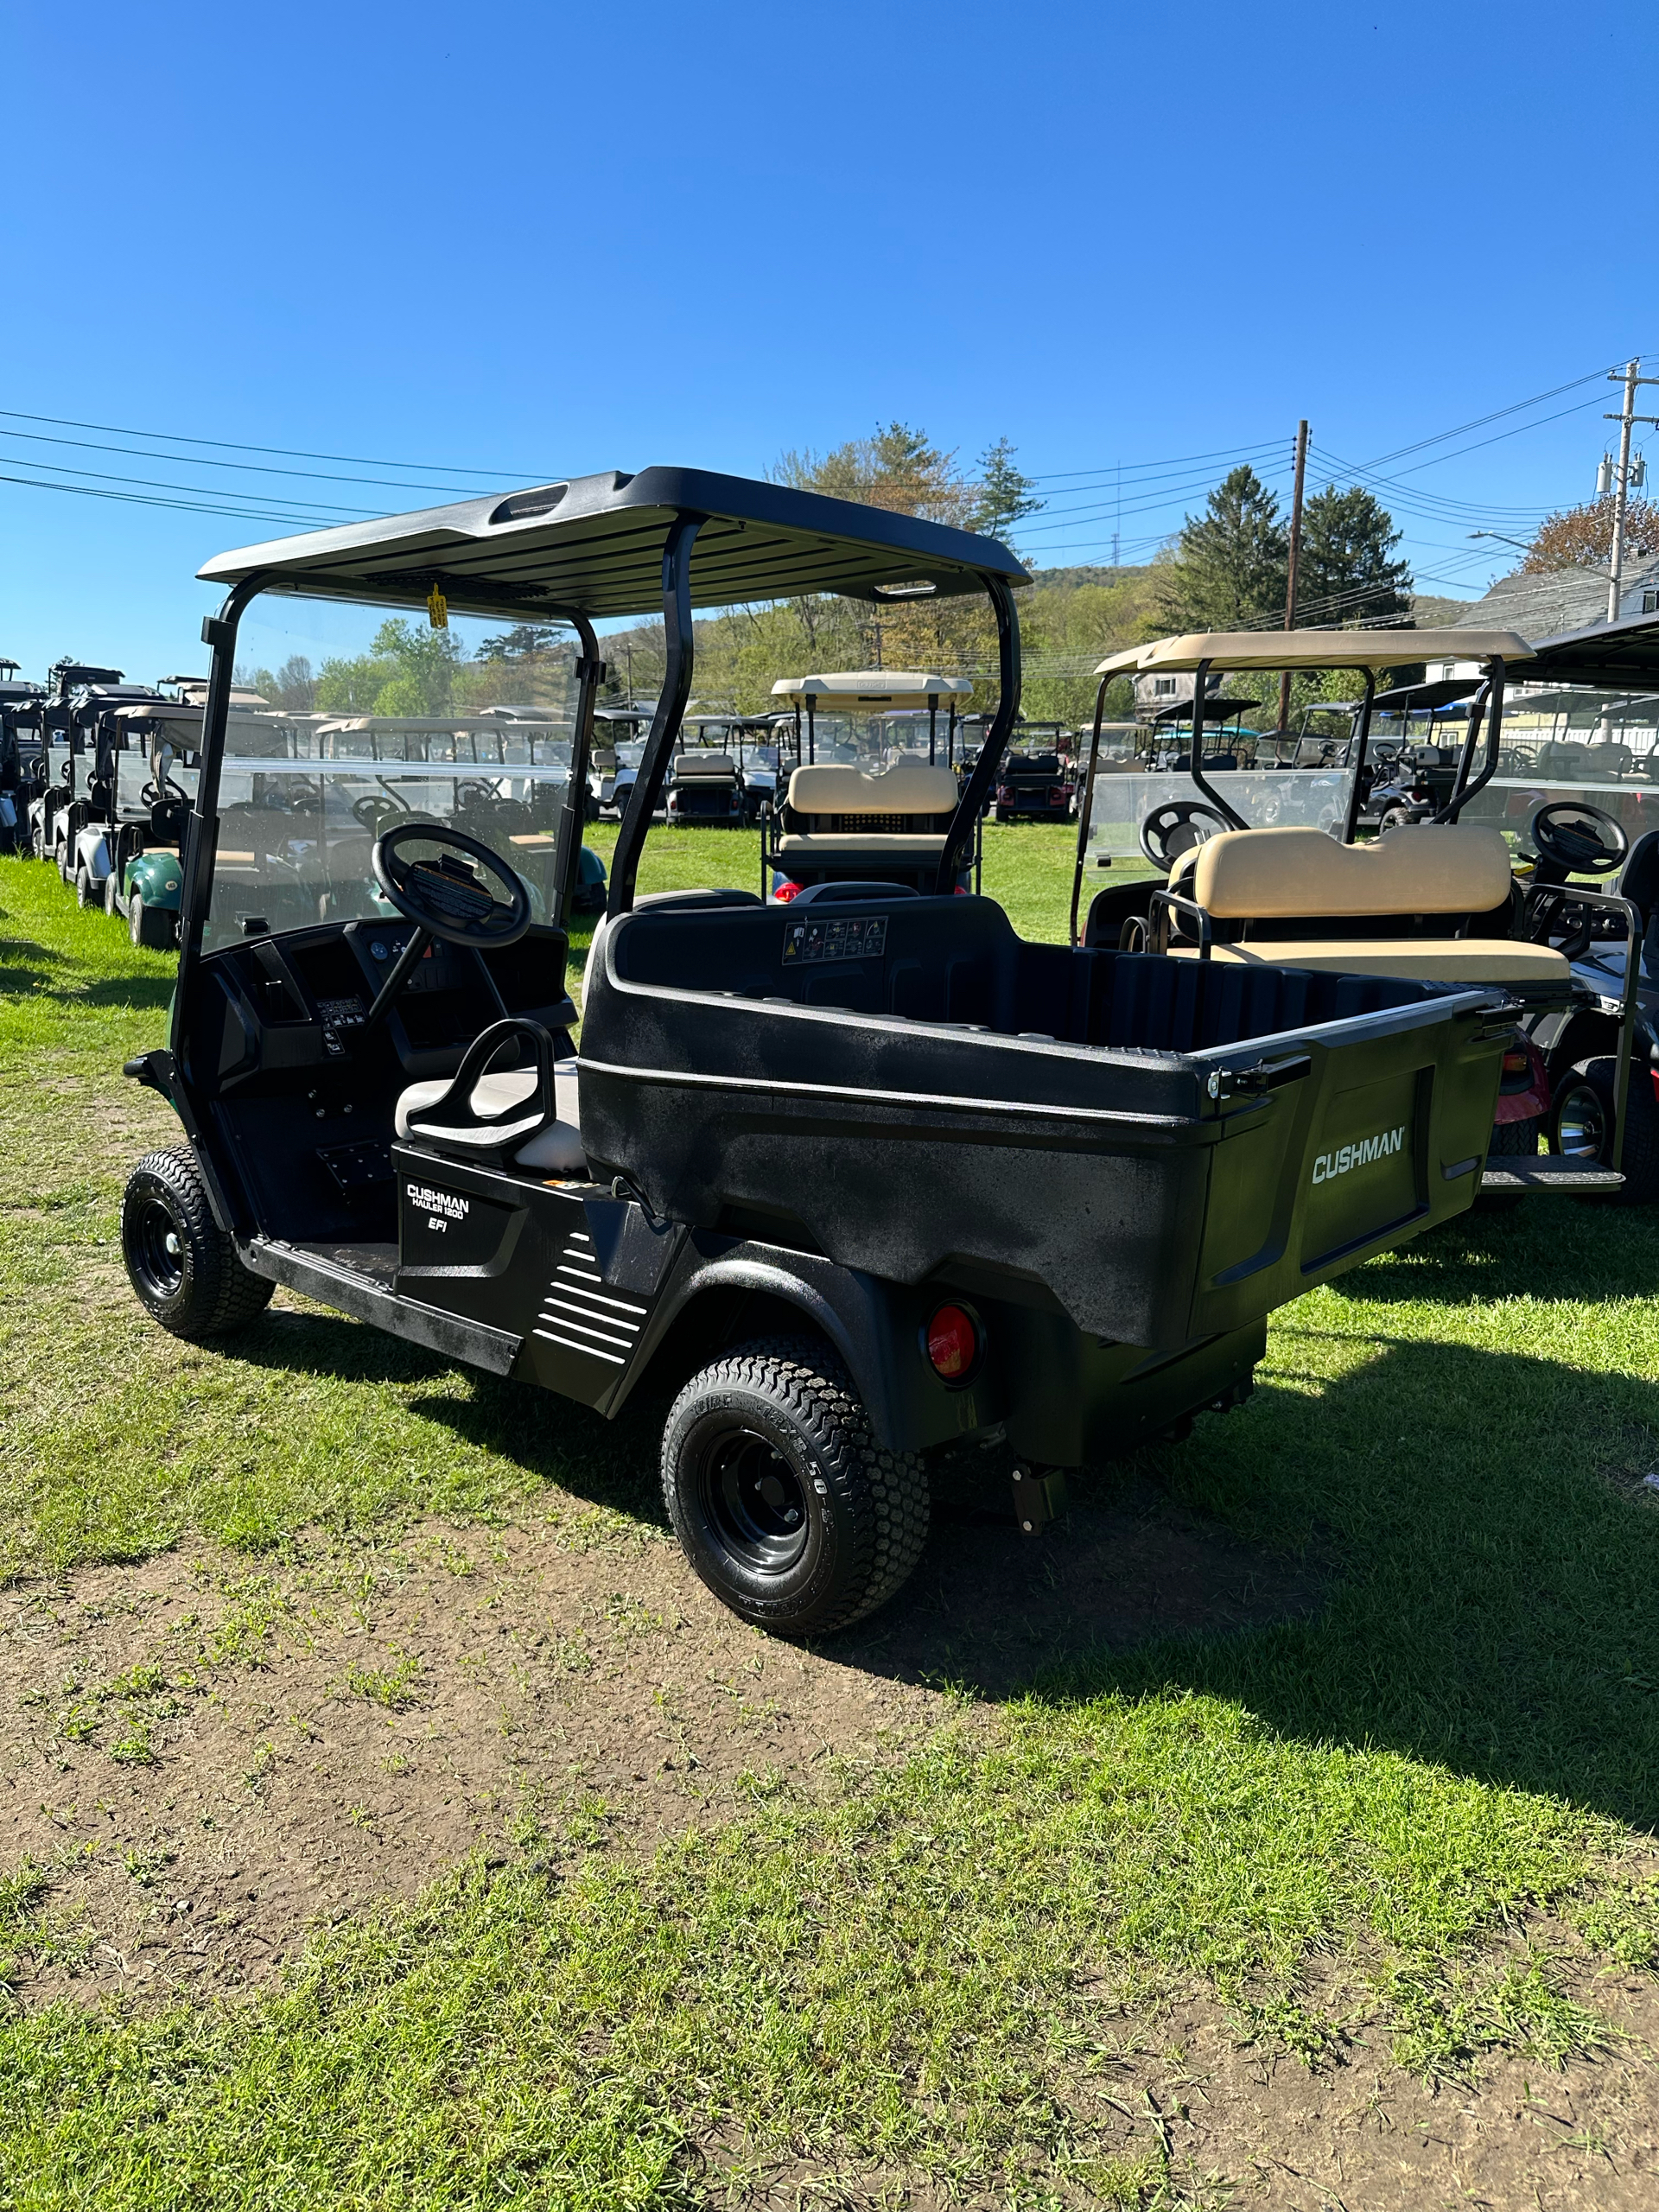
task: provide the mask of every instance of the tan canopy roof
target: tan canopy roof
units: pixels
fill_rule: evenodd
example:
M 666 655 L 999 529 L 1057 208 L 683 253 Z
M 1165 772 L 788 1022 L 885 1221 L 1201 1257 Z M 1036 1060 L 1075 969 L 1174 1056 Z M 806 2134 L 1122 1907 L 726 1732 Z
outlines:
M 970 696 L 974 686 L 969 679 L 915 671 L 865 671 L 780 679 L 772 685 L 772 696 L 803 702 L 810 700 L 817 707 L 855 710 L 864 708 L 877 711 L 922 709 Z
M 1146 650 L 1145 645 L 1135 645 L 1122 650 L 1109 656 L 1100 664 L 1095 671 L 1096 676 L 1111 675 L 1133 670 L 1138 666 L 1141 655 Z
M 1532 658 L 1532 648 L 1516 632 L 1467 628 L 1373 631 L 1306 630 L 1194 633 L 1160 640 L 1141 648 L 1133 665 L 1141 671 L 1189 672 L 1206 660 L 1216 669 L 1233 671 L 1345 667 L 1386 668 L 1438 660 L 1482 662 L 1496 657 L 1518 661 Z M 1101 664 L 1096 674 L 1115 672 L 1127 664 L 1121 654 Z

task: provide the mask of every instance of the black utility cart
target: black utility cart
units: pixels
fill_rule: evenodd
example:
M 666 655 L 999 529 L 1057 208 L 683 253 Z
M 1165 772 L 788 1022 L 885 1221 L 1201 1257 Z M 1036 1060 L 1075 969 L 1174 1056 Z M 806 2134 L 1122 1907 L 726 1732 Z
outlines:
M 124 1247 L 134 1287 L 156 1320 L 187 1338 L 215 1338 L 251 1319 L 277 1282 L 484 1371 L 613 1414 L 645 1382 L 671 1394 L 661 1467 L 672 1523 L 704 1581 L 745 1618 L 791 1636 L 825 1632 L 868 1612 L 905 1581 L 925 1540 L 930 1473 L 944 1446 L 1007 1439 L 1022 1522 L 1049 1517 L 1064 1471 L 1236 1402 L 1248 1391 L 1274 1306 L 1466 1207 L 1477 1183 L 1512 1012 L 1504 993 L 1398 979 L 1241 971 L 1020 940 L 995 905 L 953 889 L 1019 705 L 1018 559 L 996 542 L 883 511 L 693 470 L 604 475 L 280 542 L 213 560 L 201 574 L 230 589 L 205 632 L 213 661 L 195 804 L 187 834 L 181 953 L 169 1044 L 129 1065 L 175 1105 L 186 1142 L 138 1163 L 123 1203 Z M 237 817 L 235 867 L 214 839 L 238 622 L 262 591 L 571 626 L 581 639 L 575 750 L 558 856 L 563 895 L 574 883 L 604 618 L 663 612 L 668 666 L 588 967 L 579 1058 L 561 913 L 537 922 L 511 855 L 430 812 L 379 824 L 321 810 L 304 836 L 268 796 Z M 944 837 L 931 887 L 824 883 L 781 909 L 741 888 L 635 899 L 639 861 L 690 689 L 694 609 L 821 591 L 880 601 L 984 591 L 1000 631 L 1000 709 Z M 309 922 L 263 894 L 261 855 L 286 887 L 312 868 L 328 891 Z

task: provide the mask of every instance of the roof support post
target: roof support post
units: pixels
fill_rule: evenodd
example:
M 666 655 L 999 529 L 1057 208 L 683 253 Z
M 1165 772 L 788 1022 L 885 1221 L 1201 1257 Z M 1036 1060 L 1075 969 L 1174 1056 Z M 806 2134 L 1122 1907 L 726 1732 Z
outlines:
M 1247 830 L 1251 826 L 1206 779 L 1202 767 L 1205 689 L 1212 663 L 1207 658 L 1198 662 L 1194 675 L 1193 711 L 1193 736 L 1188 775 L 1198 789 L 1235 830 Z
M 1105 699 L 1110 677 L 1103 675 L 1099 680 L 1086 775 L 1080 796 L 1077 848 L 1070 910 L 1069 942 L 1075 950 L 1078 941 L 1077 925 L 1082 878 L 1086 855 L 1086 842 L 1097 766 Z
M 1343 830 L 1342 842 L 1351 845 L 1355 841 L 1376 689 L 1375 671 L 1363 670 L 1364 689 L 1357 729 L 1353 741 L 1353 776 Z
M 198 986 L 203 933 L 212 888 L 220 775 L 239 621 L 246 607 L 264 586 L 265 575 L 257 570 L 233 585 L 217 615 L 203 619 L 201 635 L 213 652 L 203 714 L 197 790 L 186 827 L 181 874 L 180 957 L 169 1039 L 175 1062 L 188 1079 L 188 1052 Z
M 988 797 L 1019 708 L 1021 680 L 1020 649 L 1018 618 L 1009 583 L 1001 576 L 982 573 L 982 579 L 995 614 L 998 630 L 1000 699 L 992 727 L 982 746 L 979 759 L 961 794 L 947 832 L 934 886 L 935 895 L 951 895 L 962 853 L 968 844 Z
M 573 611 L 565 617 L 577 631 L 582 655 L 575 668 L 579 687 L 566 803 L 560 817 L 555 854 L 554 881 L 556 906 L 550 918 L 560 929 L 567 929 L 579 875 L 582 832 L 585 826 L 588 772 L 592 748 L 594 709 L 600 683 L 604 678 L 606 665 L 599 655 L 596 637 L 588 617 Z
M 1478 712 L 1482 702 L 1478 696 L 1471 715 L 1471 725 L 1450 803 L 1433 818 L 1437 823 L 1458 823 L 1462 807 L 1490 782 L 1497 770 L 1500 748 L 1506 664 L 1502 656 L 1493 656 L 1489 662 L 1484 702 L 1487 716 L 1485 759 L 1479 773 L 1467 780 L 1474 751 Z
M 609 919 L 627 912 L 632 908 L 639 857 L 690 696 L 694 658 L 689 571 L 693 544 L 704 517 L 681 512 L 669 531 L 663 556 L 662 581 L 666 655 L 664 684 L 614 851 L 607 911 Z

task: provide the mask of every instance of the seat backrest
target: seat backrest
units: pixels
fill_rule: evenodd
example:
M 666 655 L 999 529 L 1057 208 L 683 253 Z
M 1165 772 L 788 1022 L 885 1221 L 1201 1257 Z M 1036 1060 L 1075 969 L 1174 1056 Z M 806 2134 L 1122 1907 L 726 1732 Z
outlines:
M 1509 849 L 1500 832 L 1488 824 L 1422 824 L 1401 825 L 1374 842 L 1347 847 L 1317 828 L 1291 828 L 1229 832 L 1200 845 L 1191 869 L 1191 896 L 1216 918 L 1252 919 L 1489 912 L 1508 899 L 1512 876 Z
M 957 779 L 949 768 L 902 760 L 883 772 L 870 774 L 849 763 L 799 766 L 791 774 L 786 804 L 798 815 L 943 815 L 954 811 L 958 795 Z
M 1649 830 L 1637 839 L 1630 850 L 1618 881 L 1618 894 L 1636 905 L 1645 929 L 1659 904 L 1659 830 Z

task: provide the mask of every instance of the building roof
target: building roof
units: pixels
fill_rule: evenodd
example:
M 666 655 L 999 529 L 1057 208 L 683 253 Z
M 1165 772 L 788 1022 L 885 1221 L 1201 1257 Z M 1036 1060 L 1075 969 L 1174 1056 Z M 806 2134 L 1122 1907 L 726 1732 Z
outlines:
M 1605 569 L 1575 568 L 1531 573 L 1520 571 L 1496 581 L 1484 598 L 1470 604 L 1453 627 L 1510 628 L 1532 639 L 1551 638 L 1605 622 L 1609 579 Z M 1642 592 L 1659 587 L 1659 556 L 1643 556 L 1627 562 L 1622 576 L 1621 618 L 1642 611 Z

